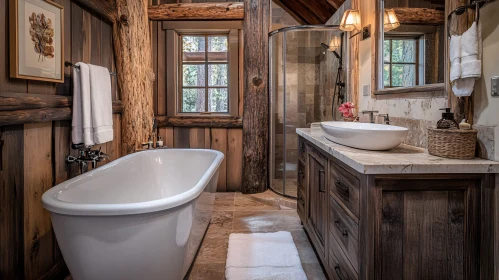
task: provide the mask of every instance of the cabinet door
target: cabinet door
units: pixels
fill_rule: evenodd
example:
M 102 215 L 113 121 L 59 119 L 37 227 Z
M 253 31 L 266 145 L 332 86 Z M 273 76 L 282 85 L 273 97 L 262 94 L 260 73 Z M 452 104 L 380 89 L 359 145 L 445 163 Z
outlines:
M 325 250 L 324 250 L 327 228 L 327 193 L 326 188 L 327 184 L 326 180 L 327 158 L 316 152 L 315 150 L 311 149 L 309 153 L 308 164 L 308 192 L 307 197 L 308 201 L 307 205 L 308 209 L 307 214 L 307 227 L 318 252 L 323 258 L 325 255 Z
M 382 185 L 380 207 L 377 218 L 379 229 L 378 242 L 380 249 L 375 260 L 376 279 L 390 280 L 407 279 L 420 279 L 437 280 L 444 279 L 465 280 L 478 279 L 478 257 L 476 253 L 479 245 L 479 206 L 477 202 L 479 190 L 479 182 L 462 180 L 415 180 L 410 181 L 400 180 Z

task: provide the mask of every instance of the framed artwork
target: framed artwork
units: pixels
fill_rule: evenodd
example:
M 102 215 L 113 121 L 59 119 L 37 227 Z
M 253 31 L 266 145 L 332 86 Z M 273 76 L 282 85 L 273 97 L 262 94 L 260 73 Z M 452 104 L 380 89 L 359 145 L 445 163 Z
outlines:
M 63 61 L 64 55 L 64 29 L 63 6 L 48 0 L 10 0 L 10 77 L 15 78 L 54 82 L 63 83 L 64 81 Z

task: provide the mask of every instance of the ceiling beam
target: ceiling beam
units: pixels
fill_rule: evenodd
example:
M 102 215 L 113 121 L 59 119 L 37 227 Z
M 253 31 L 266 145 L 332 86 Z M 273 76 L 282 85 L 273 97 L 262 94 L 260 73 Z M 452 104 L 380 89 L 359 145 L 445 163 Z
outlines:
M 306 24 L 324 24 L 328 21 L 341 5 L 345 1 L 341 0 L 278 0 L 286 9 L 290 11 L 299 18 Z
M 394 8 L 396 16 L 401 24 L 409 24 L 432 25 L 443 25 L 445 22 L 445 18 L 444 11 L 440 11 L 435 9 L 423 8 Z
M 148 13 L 150 20 L 164 21 L 169 20 L 240 20 L 244 19 L 244 2 L 226 2 L 224 3 L 191 3 L 169 4 L 165 4 L 149 6 Z

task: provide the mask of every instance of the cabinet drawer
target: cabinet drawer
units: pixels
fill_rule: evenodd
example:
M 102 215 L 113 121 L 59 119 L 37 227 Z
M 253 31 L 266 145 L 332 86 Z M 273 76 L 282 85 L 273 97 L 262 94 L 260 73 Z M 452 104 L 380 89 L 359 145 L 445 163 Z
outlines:
M 305 222 L 305 216 L 306 218 L 305 209 L 305 204 L 306 198 L 305 198 L 303 190 L 300 188 L 298 188 L 297 193 L 297 212 L 303 223 Z
M 355 271 L 358 271 L 358 225 L 341 207 L 335 200 L 334 198 L 330 197 L 330 208 L 329 229 L 332 235 L 349 260 L 353 267 Z
M 334 237 L 330 235 L 329 250 L 329 257 L 328 266 L 330 273 L 330 278 L 336 280 L 358 280 L 358 273 L 356 272 L 337 242 Z
M 359 217 L 359 209 L 360 183 L 358 179 L 354 176 L 341 167 L 331 162 L 330 167 L 330 192 L 336 196 L 341 204 L 345 205 L 358 219 Z

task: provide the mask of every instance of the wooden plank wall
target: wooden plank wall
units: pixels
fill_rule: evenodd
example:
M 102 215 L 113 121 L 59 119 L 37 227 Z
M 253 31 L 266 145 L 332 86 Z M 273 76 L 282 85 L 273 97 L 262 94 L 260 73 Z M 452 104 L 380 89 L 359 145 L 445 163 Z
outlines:
M 225 158 L 220 168 L 218 187 L 217 191 L 224 192 L 240 191 L 242 182 L 242 164 L 243 160 L 242 143 L 242 128 L 220 128 L 198 127 L 160 127 L 158 133 L 163 138 L 165 146 L 176 148 L 202 148 L 219 150 L 225 154 Z M 156 116 L 166 116 L 167 101 L 166 88 L 167 84 L 166 75 L 166 66 L 168 62 L 166 58 L 166 31 L 161 28 L 161 22 L 151 21 L 151 29 L 153 49 L 153 65 L 156 75 L 156 80 L 153 87 L 155 104 L 154 108 Z M 181 1 L 173 0 L 151 0 L 150 5 L 180 3 L 221 2 L 234 2 L 221 0 L 214 1 L 204 0 Z M 242 116 L 242 98 L 240 98 L 239 107 L 239 111 Z
M 0 127 L 1 152 L 0 171 L 0 279 L 63 279 L 68 273 L 57 245 L 52 228 L 48 211 L 44 210 L 41 203 L 41 197 L 44 192 L 53 186 L 77 175 L 78 169 L 76 165 L 68 165 L 64 158 L 71 152 L 70 147 L 71 121 L 55 121 L 42 123 L 30 123 Z M 114 70 L 114 58 L 112 42 L 112 27 L 68 0 L 53 0 L 64 6 L 65 30 L 65 60 L 76 62 L 81 61 L 104 66 Z M 0 92 L 12 92 L 56 95 L 72 95 L 71 69 L 65 69 L 65 84 L 38 82 L 9 78 L 9 49 L 8 44 L 9 40 L 8 20 L 9 0 L 0 0 Z M 120 158 L 120 147 L 121 115 L 114 115 L 115 140 L 102 146 L 102 150 L 113 159 Z M 120 99 L 113 80 L 113 100 Z

